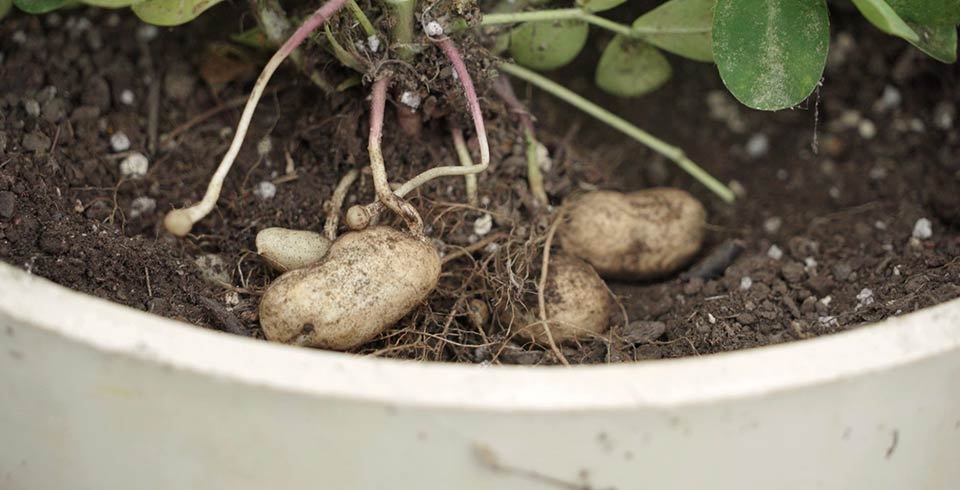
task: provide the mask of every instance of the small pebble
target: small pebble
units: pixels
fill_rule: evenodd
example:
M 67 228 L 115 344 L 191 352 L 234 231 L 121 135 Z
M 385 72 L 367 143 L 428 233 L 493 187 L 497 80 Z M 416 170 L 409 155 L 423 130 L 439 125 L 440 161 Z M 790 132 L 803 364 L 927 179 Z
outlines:
M 859 135 L 863 138 L 868 140 L 874 138 L 877 133 L 877 129 L 875 124 L 871 120 L 865 119 L 859 123 L 857 127 Z
M 886 230 L 887 228 L 887 224 L 883 221 L 877 220 L 874 225 L 876 229 L 881 230 Z
M 126 151 L 130 149 L 131 143 L 127 135 L 122 131 L 118 131 L 110 136 L 110 143 L 111 149 L 115 152 L 121 152 Z
M 818 318 L 818 321 L 821 325 L 829 327 L 836 327 L 840 325 L 836 317 L 832 316 L 822 316 Z
M 141 40 L 146 41 L 150 41 L 156 38 L 159 34 L 159 30 L 156 26 L 149 24 L 143 24 L 137 31 L 137 37 Z
M 153 212 L 156 208 L 156 200 L 150 197 L 143 196 L 136 198 L 132 201 L 129 216 L 132 218 L 136 218 Z
M 707 315 L 708 321 L 711 324 L 716 324 L 717 321 L 713 314 L 708 313 Z
M 8 191 L 0 192 L 0 218 L 9 219 L 13 217 L 15 211 L 16 197 L 14 193 Z
M 367 45 L 371 52 L 375 53 L 378 52 L 381 42 L 378 36 L 372 35 L 367 38 Z
M 443 35 L 444 31 L 443 27 L 439 23 L 435 21 L 430 21 L 425 27 L 425 33 L 430 37 L 435 37 Z
M 858 306 L 866 306 L 874 303 L 873 292 L 870 288 L 864 288 L 857 294 L 856 298 L 858 301 Z
M 758 158 L 767 154 L 769 150 L 769 140 L 767 136 L 761 132 L 752 136 L 747 142 L 746 147 L 747 154 L 752 158 Z
M 824 305 L 824 306 L 828 306 L 831 304 L 832 300 L 832 296 L 827 295 L 820 299 L 820 303 Z
M 736 180 L 731 180 L 728 184 L 729 189 L 738 197 L 742 197 L 746 196 L 747 192 L 746 188 L 743 185 L 740 181 Z
M 948 130 L 952 128 L 954 124 L 954 120 L 956 113 L 955 106 L 949 101 L 942 101 L 934 109 L 933 119 L 935 124 L 939 129 Z
M 225 294 L 224 301 L 227 305 L 232 307 L 237 306 L 240 302 L 240 297 L 238 292 L 234 291 L 230 291 Z
M 739 286 L 741 290 L 748 290 L 752 287 L 753 283 L 752 279 L 748 276 L 745 276 L 741 278 Z
M 128 156 L 121 162 L 120 167 L 121 175 L 128 178 L 137 179 L 141 178 L 146 175 L 149 168 L 149 161 L 146 156 L 138 152 L 134 152 Z
M 763 224 L 763 228 L 767 233 L 772 234 L 776 233 L 781 227 L 783 223 L 783 219 L 779 216 L 775 216 L 766 219 Z
M 887 169 L 885 167 L 877 165 L 877 166 L 872 167 L 868 174 L 872 180 L 881 180 L 887 177 L 888 173 Z
M 776 245 L 771 245 L 767 252 L 768 257 L 774 260 L 780 260 L 783 256 L 783 252 L 781 248 Z
M 913 237 L 919 240 L 925 240 L 931 238 L 933 234 L 932 228 L 932 224 L 930 220 L 926 218 L 921 218 L 916 221 L 912 234 Z
M 492 228 L 493 222 L 491 214 L 485 214 L 475 220 L 473 227 L 474 233 L 478 236 L 484 236 L 490 232 Z
M 857 127 L 862 120 L 862 116 L 858 111 L 854 110 L 845 110 L 841 115 L 839 119 L 840 124 L 848 128 L 852 128 Z
M 902 96 L 899 90 L 895 87 L 891 85 L 886 85 L 882 94 L 875 104 L 875 109 L 881 112 L 885 112 L 896 108 L 901 104 Z
M 782 181 L 786 181 L 789 177 L 789 173 L 784 169 L 778 169 L 776 173 L 776 177 L 780 180 Z
M 421 97 L 417 94 L 413 92 L 409 91 L 405 91 L 401 94 L 400 101 L 401 103 L 412 109 L 418 109 L 421 103 Z
M 813 257 L 806 257 L 804 260 L 805 267 L 808 269 L 813 269 L 817 267 L 818 263 Z
M 135 100 L 135 97 L 132 91 L 128 89 L 124 89 L 121 93 L 120 98 L 121 103 L 129 106 L 134 104 Z
M 30 117 L 38 117 L 40 114 L 40 106 L 38 102 L 31 98 L 23 100 L 23 105 L 26 112 Z
M 832 198 L 834 199 L 838 199 L 840 197 L 841 193 L 839 188 L 835 187 L 831 187 L 828 191 L 828 195 Z
M 214 254 L 206 254 L 196 258 L 194 262 L 200 271 L 203 278 L 208 281 L 217 284 L 229 284 L 231 279 L 230 272 L 225 261 L 221 256 Z
M 23 136 L 22 145 L 25 150 L 32 152 L 39 152 L 47 150 L 51 145 L 51 140 L 46 135 L 39 131 L 33 131 Z
M 781 274 L 788 283 L 799 283 L 804 279 L 805 273 L 804 266 L 796 262 L 788 262 L 781 267 Z
M 267 181 L 262 181 L 256 185 L 253 190 L 253 194 L 257 197 L 263 200 L 272 199 L 276 194 L 277 190 L 276 185 L 271 182 Z
M 265 136 L 257 142 L 257 152 L 260 157 L 264 157 L 268 155 L 272 151 L 273 147 L 272 141 L 269 136 Z

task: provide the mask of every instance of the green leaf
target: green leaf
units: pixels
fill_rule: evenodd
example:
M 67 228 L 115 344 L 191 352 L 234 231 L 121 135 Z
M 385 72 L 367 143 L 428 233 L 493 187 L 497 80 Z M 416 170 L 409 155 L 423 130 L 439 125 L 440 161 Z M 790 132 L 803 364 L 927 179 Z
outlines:
M 574 20 L 564 20 L 560 21 L 549 21 L 529 22 L 521 25 L 511 31 L 510 44 L 510 54 L 520 64 L 536 70 L 551 70 L 562 66 L 573 60 L 582 49 L 586 41 L 588 33 L 588 27 L 586 23 Z
M 145 22 L 156 25 L 167 26 L 181 25 L 194 19 L 206 10 L 223 0 L 148 0 L 141 3 L 134 4 L 132 8 L 138 17 Z
M 617 35 L 605 49 L 597 66 L 595 82 L 604 92 L 623 97 L 636 97 L 653 91 L 660 87 L 670 78 L 672 70 L 668 61 L 659 50 L 646 42 Z
M 614 8 L 626 2 L 628 0 L 577 0 L 576 4 L 584 10 L 590 12 L 600 12 Z
M 32 14 L 40 14 L 49 12 L 57 9 L 64 5 L 68 0 L 13 0 L 13 3 L 22 11 Z
M 912 29 L 904 21 L 885 0 L 852 0 L 856 7 L 860 10 L 864 17 L 882 31 L 888 34 L 900 37 L 911 42 L 915 42 L 919 40 L 918 34 Z
M 921 24 L 948 25 L 954 26 L 960 23 L 960 0 L 887 0 L 890 5 L 904 20 Z
M 642 38 L 650 43 L 670 52 L 699 61 L 714 61 L 711 45 L 711 35 L 713 20 L 713 11 L 716 0 L 671 0 L 638 18 L 632 25 L 634 29 L 642 32 Z
M 956 27 L 952 25 L 924 25 L 907 22 L 919 34 L 919 42 L 912 42 L 912 44 L 928 55 L 944 63 L 953 63 L 957 61 L 957 47 L 958 39 Z
M 142 0 L 83 0 L 82 3 L 93 6 L 107 8 L 117 8 L 128 7 Z
M 715 9 L 713 28 L 713 51 L 721 78 L 728 89 L 736 98 L 749 107 L 764 110 L 777 110 L 793 106 L 808 97 L 819 82 L 825 65 L 829 41 L 829 21 L 826 0 L 718 0 Z
M 10 10 L 13 4 L 11 0 L 0 0 L 0 19 L 2 19 Z

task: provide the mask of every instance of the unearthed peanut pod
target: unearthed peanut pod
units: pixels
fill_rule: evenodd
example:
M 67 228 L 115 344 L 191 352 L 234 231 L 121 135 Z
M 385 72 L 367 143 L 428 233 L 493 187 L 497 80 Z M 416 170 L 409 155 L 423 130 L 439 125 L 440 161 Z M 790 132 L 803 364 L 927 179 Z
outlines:
M 597 191 L 581 196 L 568 206 L 565 219 L 558 229 L 562 250 L 588 261 L 603 278 L 642 280 L 660 277 L 673 273 L 690 261 L 701 247 L 704 235 L 706 213 L 701 203 L 685 191 L 671 188 L 655 188 L 626 194 L 610 191 Z
M 276 280 L 267 290 L 260 303 L 260 324 L 267 339 L 286 343 L 339 350 L 349 350 L 370 341 L 409 312 L 436 287 L 440 271 L 440 259 L 435 249 L 423 240 L 387 227 L 374 227 L 361 231 L 344 234 L 333 243 L 327 255 L 318 263 L 309 267 L 288 272 Z
M 319 233 L 303 230 L 295 230 L 276 227 L 271 227 L 260 231 L 256 237 L 257 252 L 266 262 L 279 271 L 287 271 L 306 267 L 320 261 L 327 253 L 331 245 L 331 241 Z
M 558 343 L 587 340 L 596 335 L 604 333 L 608 328 L 612 302 L 610 295 L 603 281 L 589 264 L 577 258 L 562 254 L 558 254 L 550 258 L 546 286 L 543 292 L 547 324 L 554 342 Z M 524 298 L 525 310 L 518 305 L 506 309 L 501 315 L 502 324 L 511 325 L 511 330 L 542 345 L 547 345 L 549 341 L 547 333 L 539 319 L 538 299 L 534 296 Z

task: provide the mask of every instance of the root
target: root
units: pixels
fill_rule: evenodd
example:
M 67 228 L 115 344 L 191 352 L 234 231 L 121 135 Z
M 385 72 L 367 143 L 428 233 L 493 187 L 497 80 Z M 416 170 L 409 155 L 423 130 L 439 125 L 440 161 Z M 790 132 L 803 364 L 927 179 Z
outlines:
M 480 165 L 462 166 L 442 166 L 429 169 L 409 180 L 393 192 L 396 197 L 402 198 L 417 188 L 434 179 L 442 177 L 471 175 L 483 172 L 489 167 L 490 161 L 489 145 L 479 100 L 472 79 L 456 46 L 448 37 L 443 36 L 434 40 L 449 60 L 461 83 L 477 136 L 481 157 Z M 397 212 L 389 202 L 392 198 L 380 195 L 380 188 L 386 188 L 385 175 L 382 184 L 378 189 L 379 201 L 361 207 L 355 206 L 348 210 L 347 225 L 354 230 L 366 228 L 382 212 L 384 204 Z M 382 127 L 382 109 L 378 121 Z M 373 124 L 371 130 L 371 147 L 373 143 Z M 371 163 L 374 158 L 374 152 L 371 148 Z M 376 150 L 379 153 L 379 139 Z M 376 102 L 376 85 L 374 98 Z M 370 121 L 374 122 L 372 113 Z M 377 181 L 375 172 L 375 186 Z M 385 87 L 383 89 L 385 98 Z
M 340 213 L 349 188 L 359 176 L 359 170 L 353 169 L 343 176 L 335 189 L 329 202 L 329 207 L 327 210 L 327 214 L 324 231 L 328 239 L 332 241 L 336 239 L 339 222 Z
M 272 75 L 284 60 L 316 29 L 332 16 L 345 4 L 346 0 L 328 0 L 325 4 L 315 11 L 276 52 L 266 65 L 255 83 L 245 107 L 232 142 L 228 150 L 211 179 L 205 194 L 200 202 L 187 208 L 174 210 L 168 213 L 163 223 L 169 232 L 180 237 L 187 235 L 195 223 L 210 213 L 215 206 L 221 192 L 224 180 L 236 158 L 243 143 L 253 115 L 260 99 Z
M 540 321 L 546 334 L 551 349 L 558 358 L 562 364 L 569 366 L 569 363 L 555 342 L 552 335 L 547 317 L 544 293 L 546 288 L 549 266 L 550 253 L 553 240 L 556 230 L 563 217 L 563 208 L 557 214 L 546 236 L 543 249 L 541 273 L 537 289 L 537 293 Z

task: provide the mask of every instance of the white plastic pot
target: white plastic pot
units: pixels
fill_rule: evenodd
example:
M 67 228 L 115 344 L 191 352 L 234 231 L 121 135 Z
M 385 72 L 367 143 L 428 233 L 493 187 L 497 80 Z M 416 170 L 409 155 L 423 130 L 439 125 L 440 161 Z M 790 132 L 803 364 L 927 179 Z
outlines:
M 390 361 L 276 345 L 197 328 L 81 295 L 0 263 L 0 489 L 86 489 L 601 489 L 955 489 L 960 487 L 960 302 L 956 301 L 851 332 L 791 344 L 699 358 L 577 368 L 487 367 Z

